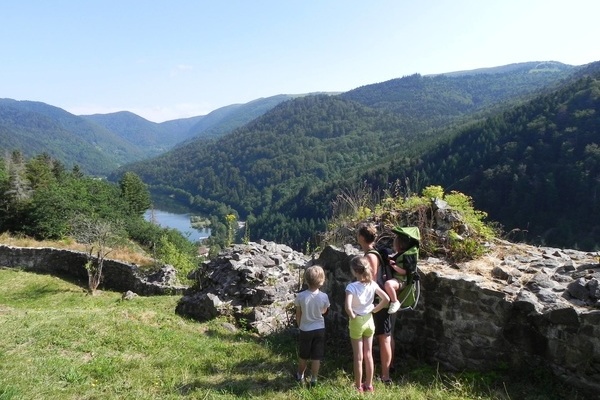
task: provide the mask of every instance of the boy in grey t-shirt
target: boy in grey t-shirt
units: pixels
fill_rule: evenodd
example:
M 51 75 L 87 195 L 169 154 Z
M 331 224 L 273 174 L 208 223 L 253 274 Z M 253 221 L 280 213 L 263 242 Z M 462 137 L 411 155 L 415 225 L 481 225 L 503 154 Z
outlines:
M 319 290 L 325 280 L 325 274 L 323 268 L 319 266 L 312 266 L 307 268 L 304 274 L 304 278 L 309 288 L 299 293 L 294 302 L 296 309 L 296 320 L 300 330 L 299 341 L 299 363 L 296 375 L 296 380 L 300 382 L 304 381 L 304 373 L 307 367 L 309 360 L 311 361 L 311 387 L 316 384 L 321 361 L 324 357 L 325 325 L 323 314 L 325 314 L 330 306 L 328 295 Z

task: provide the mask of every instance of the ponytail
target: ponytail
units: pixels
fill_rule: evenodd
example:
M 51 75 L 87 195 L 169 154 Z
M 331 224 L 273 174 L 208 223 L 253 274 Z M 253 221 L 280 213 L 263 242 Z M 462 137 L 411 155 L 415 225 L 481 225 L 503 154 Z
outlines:
M 356 256 L 351 259 L 350 264 L 351 269 L 356 275 L 358 279 L 362 282 L 367 282 L 367 283 L 372 281 L 372 273 L 370 265 L 367 257 L 363 256 Z

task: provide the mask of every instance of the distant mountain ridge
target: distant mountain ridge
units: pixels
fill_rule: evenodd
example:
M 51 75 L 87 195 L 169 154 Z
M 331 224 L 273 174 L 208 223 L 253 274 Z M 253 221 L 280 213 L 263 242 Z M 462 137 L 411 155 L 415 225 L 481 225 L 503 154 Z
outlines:
M 135 144 L 142 149 L 147 157 L 158 155 L 168 150 L 180 142 L 187 140 L 190 136 L 190 128 L 205 117 L 201 116 L 160 123 L 154 123 L 128 111 L 124 111 L 107 114 L 82 115 L 81 117 L 91 121 L 115 133 L 125 140 L 132 144 Z
M 218 137 L 248 122 L 280 103 L 299 95 L 278 95 L 242 104 L 229 106 L 218 109 L 206 115 L 157 123 L 149 121 L 137 115 L 127 111 L 113 113 L 76 116 L 62 109 L 41 102 L 0 99 L 0 150 L 7 152 L 18 150 L 28 157 L 45 152 L 69 167 L 77 165 L 87 174 L 104 176 L 123 165 L 159 155 L 192 138 L 202 139 Z
M 0 148 L 5 151 L 19 150 L 26 156 L 31 156 L 45 152 L 56 158 L 68 166 L 78 165 L 87 173 L 100 175 L 107 174 L 112 170 L 120 165 L 143 158 L 143 154 L 139 149 L 109 130 L 103 127 L 69 113 L 64 110 L 40 102 L 24 101 L 18 101 L 10 99 L 0 99 Z
M 434 128 L 487 109 L 504 102 L 519 100 L 535 94 L 542 90 L 550 88 L 576 71 L 578 67 L 552 62 L 553 68 L 540 69 L 540 62 L 530 62 L 477 70 L 454 73 L 423 76 L 416 74 L 379 83 L 363 86 L 341 94 L 343 98 L 356 101 L 367 106 L 400 114 L 409 120 L 413 130 L 424 130 Z
M 573 66 L 555 61 L 531 61 L 533 62 L 516 63 L 494 67 L 481 68 L 470 70 L 466 70 L 450 72 L 438 74 L 431 74 L 425 76 L 437 76 L 441 75 L 450 76 L 458 76 L 482 74 L 492 74 L 505 73 L 519 71 L 523 71 L 528 73 L 555 72 L 573 68 Z
M 127 170 L 137 173 L 144 181 L 152 186 L 154 194 L 171 197 L 191 206 L 195 212 L 211 214 L 231 207 L 243 218 L 253 218 L 253 232 L 261 239 L 287 242 L 297 248 L 317 230 L 322 229 L 332 201 L 341 188 L 363 180 L 363 171 L 376 171 L 383 166 L 413 163 L 457 131 L 529 101 L 539 95 L 550 92 L 580 71 L 580 67 L 549 68 L 545 73 L 530 73 L 537 64 L 511 66 L 504 72 L 449 77 L 445 76 L 425 77 L 418 74 L 362 87 L 334 96 L 310 96 L 290 100 L 275 107 L 260 117 L 209 144 L 194 140 L 153 160 L 145 160 L 123 167 L 112 179 Z M 393 182 L 402 174 L 388 170 L 378 174 L 383 185 Z

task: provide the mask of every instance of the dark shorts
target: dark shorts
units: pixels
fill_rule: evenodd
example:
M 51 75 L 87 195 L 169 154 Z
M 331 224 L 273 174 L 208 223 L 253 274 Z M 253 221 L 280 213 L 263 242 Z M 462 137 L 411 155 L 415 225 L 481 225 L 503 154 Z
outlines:
M 381 335 L 383 334 L 387 335 L 391 335 L 394 327 L 395 319 L 396 314 L 389 314 L 387 308 L 385 308 L 374 314 L 373 315 L 375 327 L 375 336 Z
M 300 331 L 299 340 L 299 358 L 307 360 L 322 360 L 324 356 L 325 333 L 325 329 L 316 329 L 318 330 L 306 331 Z

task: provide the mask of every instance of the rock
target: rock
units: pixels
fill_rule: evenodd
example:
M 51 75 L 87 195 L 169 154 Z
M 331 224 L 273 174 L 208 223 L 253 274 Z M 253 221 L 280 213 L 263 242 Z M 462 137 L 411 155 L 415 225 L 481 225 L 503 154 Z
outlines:
M 265 241 L 259 243 L 252 242 L 244 245 L 235 245 L 221 253 L 213 259 L 206 262 L 196 271 L 191 274 L 199 282 L 179 302 L 176 308 L 177 313 L 205 322 L 220 315 L 231 315 L 243 325 L 261 334 L 268 334 L 288 328 L 295 321 L 289 310 L 295 298 L 295 294 L 301 287 L 303 271 L 311 259 L 287 246 Z
M 122 300 L 131 300 L 138 296 L 137 294 L 131 291 L 126 291 L 128 292 L 123 293 L 122 298 Z

